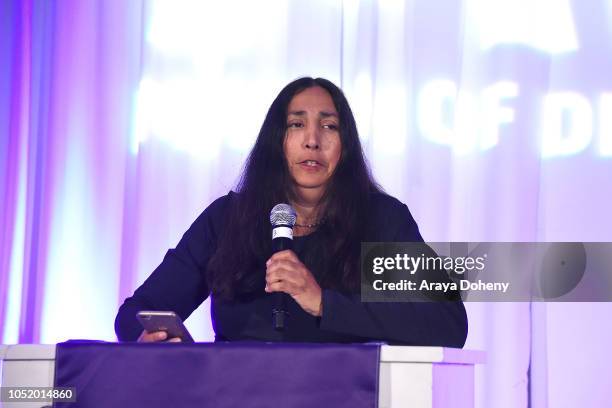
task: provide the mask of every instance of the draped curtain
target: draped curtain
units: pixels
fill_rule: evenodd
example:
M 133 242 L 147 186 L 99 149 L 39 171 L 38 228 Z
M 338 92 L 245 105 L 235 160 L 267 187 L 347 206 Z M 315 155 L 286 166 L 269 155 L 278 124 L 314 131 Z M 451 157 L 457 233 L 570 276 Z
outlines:
M 118 306 L 146 278 L 205 206 L 234 187 L 267 109 L 276 94 L 290 80 L 305 75 L 326 77 L 343 88 L 355 113 L 362 142 L 375 176 L 387 192 L 408 204 L 427 241 L 611 241 L 612 149 L 612 4 L 605 1 L 402 0 L 288 1 L 82 1 L 2 0 L 0 4 L 0 332 L 2 343 L 58 342 L 71 338 L 114 340 L 113 321 Z M 479 407 L 546 407 L 603 406 L 612 399 L 609 373 L 612 357 L 606 350 L 612 338 L 608 317 L 612 309 L 607 303 L 466 303 L 471 324 L 466 348 L 486 350 L 489 362 L 477 368 L 477 403 Z M 199 342 L 213 339 L 207 300 L 186 323 Z

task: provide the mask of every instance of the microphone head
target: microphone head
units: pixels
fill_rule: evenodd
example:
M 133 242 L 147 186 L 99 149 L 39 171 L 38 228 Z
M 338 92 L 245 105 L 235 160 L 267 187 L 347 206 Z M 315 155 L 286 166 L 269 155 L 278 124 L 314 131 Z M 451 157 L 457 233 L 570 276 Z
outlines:
M 270 213 L 270 221 L 273 227 L 276 227 L 281 225 L 286 226 L 293 227 L 296 221 L 297 217 L 295 210 L 291 206 L 287 204 L 282 203 L 274 206 Z

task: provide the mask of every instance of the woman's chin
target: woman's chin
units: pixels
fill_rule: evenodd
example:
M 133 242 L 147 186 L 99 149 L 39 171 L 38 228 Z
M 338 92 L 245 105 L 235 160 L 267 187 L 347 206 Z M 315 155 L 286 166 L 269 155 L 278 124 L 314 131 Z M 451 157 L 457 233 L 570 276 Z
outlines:
M 319 199 L 323 194 L 325 190 L 325 183 L 319 183 L 295 182 L 294 185 L 294 191 L 297 195 L 305 199 Z

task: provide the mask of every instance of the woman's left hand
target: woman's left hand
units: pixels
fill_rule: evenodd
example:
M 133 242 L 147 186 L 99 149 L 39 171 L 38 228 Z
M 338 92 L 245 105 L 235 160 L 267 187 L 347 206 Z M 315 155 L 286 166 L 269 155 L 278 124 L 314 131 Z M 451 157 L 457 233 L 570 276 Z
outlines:
M 315 316 L 322 316 L 322 291 L 314 277 L 308 268 L 302 263 L 294 252 L 290 250 L 285 250 L 276 253 L 267 261 L 266 280 L 265 292 L 284 292 L 288 294 L 308 313 Z

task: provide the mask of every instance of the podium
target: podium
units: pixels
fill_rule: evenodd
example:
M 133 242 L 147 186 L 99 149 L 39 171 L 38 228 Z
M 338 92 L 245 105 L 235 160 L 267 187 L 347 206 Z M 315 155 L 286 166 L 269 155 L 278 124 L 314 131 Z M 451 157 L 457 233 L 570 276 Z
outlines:
M 467 408 L 474 406 L 474 372 L 475 364 L 485 363 L 485 353 L 480 351 L 435 347 L 424 347 L 380 345 L 378 369 L 378 408 L 398 408 L 402 407 L 423 408 L 444 407 Z M 56 345 L 22 345 L 0 345 L 1 387 L 52 387 L 54 383 Z M 47 402 L 5 402 L 0 406 L 8 408 L 38 408 L 52 405 Z M 263 352 L 273 353 L 275 349 L 271 348 Z M 209 349 L 215 345 L 207 344 Z

